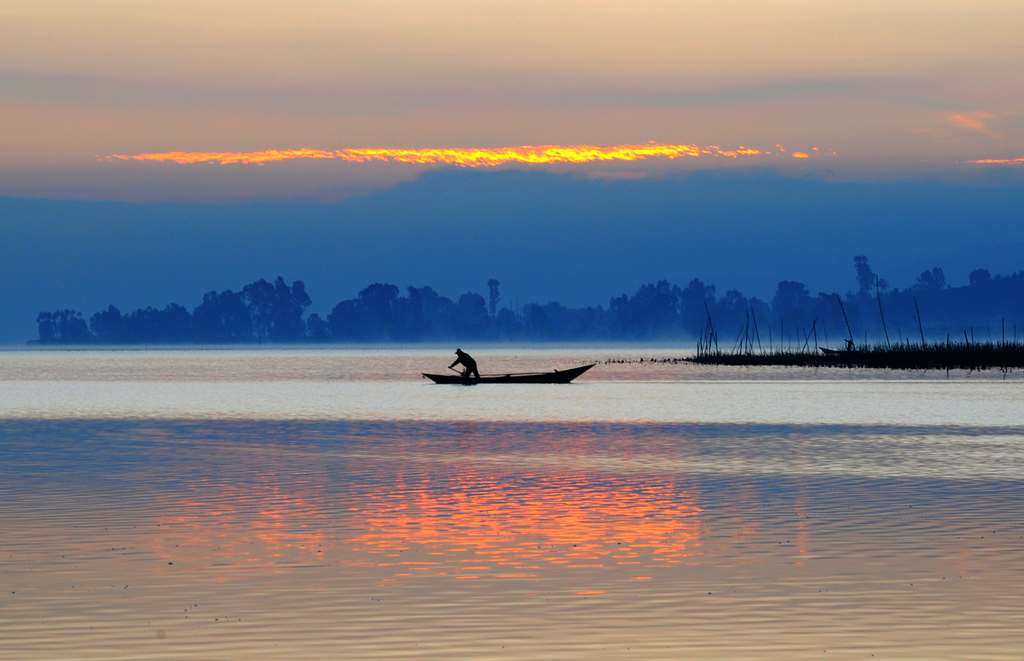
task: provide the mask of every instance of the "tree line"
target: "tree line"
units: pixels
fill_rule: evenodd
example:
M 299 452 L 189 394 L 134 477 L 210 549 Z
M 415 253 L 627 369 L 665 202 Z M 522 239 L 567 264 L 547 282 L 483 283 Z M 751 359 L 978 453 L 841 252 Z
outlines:
M 696 278 L 682 287 L 664 280 L 640 286 L 635 292 L 611 298 L 606 306 L 567 307 L 555 301 L 503 307 L 499 280 L 487 280 L 486 295 L 470 291 L 453 300 L 428 287 L 409 287 L 403 292 L 393 284 L 373 283 L 352 298 L 338 302 L 326 316 L 306 311 L 313 303 L 302 281 L 257 280 L 238 290 L 208 291 L 192 310 L 173 302 L 162 308 L 147 307 L 124 313 L 113 304 L 86 319 L 78 310 L 60 309 L 38 314 L 38 344 L 113 344 L 355 342 L 413 342 L 434 340 L 517 341 L 621 340 L 638 341 L 706 337 L 711 327 L 717 340 L 789 346 L 814 339 L 833 343 L 849 336 L 901 339 L 966 332 L 1024 332 L 1024 271 L 1001 277 L 980 268 L 972 272 L 966 285 L 950 286 L 939 266 L 922 272 L 909 288 L 895 288 L 873 271 L 866 256 L 854 257 L 855 289 L 841 295 L 832 291 L 812 294 L 804 283 L 788 280 L 779 282 L 769 302 L 731 289 L 720 295 L 714 286 Z

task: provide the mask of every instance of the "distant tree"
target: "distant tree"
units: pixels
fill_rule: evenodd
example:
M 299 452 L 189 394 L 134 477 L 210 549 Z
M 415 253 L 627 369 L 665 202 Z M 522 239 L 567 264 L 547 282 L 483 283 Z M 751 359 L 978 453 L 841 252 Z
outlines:
M 128 316 L 126 320 L 129 331 L 129 341 L 137 343 L 155 343 L 162 340 L 162 325 L 161 312 L 152 306 L 135 310 Z
M 741 333 L 745 328 L 752 333 L 752 328 L 747 328 L 750 311 L 748 299 L 738 290 L 733 289 L 727 291 L 725 295 L 709 306 L 711 310 L 717 329 L 722 332 L 726 332 L 731 335 Z
M 496 316 L 497 310 L 497 306 L 500 300 L 500 282 L 494 278 L 490 278 L 487 282 L 489 292 L 488 301 L 488 306 L 489 314 L 492 318 Z
M 440 295 L 430 287 L 408 287 L 407 296 L 396 301 L 399 311 L 399 338 L 404 339 L 415 339 L 452 337 L 456 335 L 457 315 L 456 304 L 450 299 Z
M 858 286 L 859 293 L 867 295 L 871 295 L 874 291 L 878 276 L 872 271 L 867 257 L 863 255 L 854 256 L 854 263 Z
M 682 290 L 664 280 L 641 286 L 633 296 L 624 295 L 613 299 L 609 302 L 609 309 L 617 334 L 625 337 L 648 338 L 673 335 L 679 328 L 679 315 Z
M 274 340 L 287 341 L 299 340 L 304 336 L 305 324 L 303 317 L 306 309 L 311 305 L 312 301 L 305 288 L 304 282 L 300 280 L 293 281 L 288 287 L 279 276 L 275 282 L 275 291 L 277 295 L 278 305 L 274 323 Z
M 73 310 L 61 310 L 58 315 L 58 328 L 63 341 L 67 343 L 88 343 L 92 338 L 87 326 L 80 312 Z
M 524 330 L 528 338 L 533 339 L 545 339 L 551 336 L 551 328 L 549 324 L 548 316 L 545 311 L 544 307 L 538 304 L 531 303 L 523 306 L 523 320 Z
M 695 278 L 679 293 L 680 305 L 680 314 L 682 327 L 693 336 L 701 335 L 707 323 L 708 311 L 714 307 L 715 297 L 715 287 Z
M 399 295 L 399 290 L 397 286 L 390 284 L 373 283 L 359 292 L 359 301 L 365 308 L 375 316 L 383 319 L 388 317 L 392 313 L 394 305 Z
M 989 283 L 992 278 L 991 274 L 988 269 L 980 268 L 972 271 L 969 276 L 969 286 L 980 286 Z
M 272 335 L 277 303 L 274 286 L 262 278 L 247 285 L 242 289 L 242 299 L 249 313 L 253 333 L 257 341 L 261 342 L 269 340 Z
M 250 312 L 241 293 L 228 290 L 219 293 L 212 291 L 205 294 L 202 301 L 193 312 L 194 337 L 196 341 L 219 343 L 252 341 L 254 337 Z
M 106 343 L 178 343 L 194 341 L 192 322 L 192 316 L 184 307 L 172 303 L 161 309 L 150 307 L 138 309 L 124 316 L 117 307 L 111 305 L 106 309 L 91 316 L 89 324 L 96 341 Z
M 279 275 L 273 284 L 261 279 L 245 286 L 242 293 L 245 302 L 249 310 L 254 332 L 259 341 L 268 340 L 278 342 L 295 341 L 304 338 L 306 327 L 303 317 L 304 311 L 312 303 L 302 281 L 294 281 L 290 286 Z
M 778 338 L 779 323 L 783 324 L 787 341 L 803 340 L 815 320 L 825 339 L 848 336 L 844 310 L 854 333 L 881 333 L 878 297 L 884 310 L 888 331 L 898 340 L 917 327 L 919 309 L 925 333 L 943 334 L 966 324 L 1003 328 L 1004 323 L 1011 334 L 1024 324 L 1020 303 L 1024 298 L 1024 272 L 995 277 L 984 268 L 972 271 L 968 286 L 950 287 L 940 267 L 922 272 L 910 289 L 892 289 L 872 271 L 865 256 L 854 258 L 860 290 L 842 299 L 842 310 L 834 293 L 811 295 L 803 282 L 780 281 L 770 304 L 731 289 L 718 299 L 715 287 L 695 278 L 683 289 L 665 280 L 641 285 L 636 291 L 612 297 L 607 306 L 569 308 L 555 301 L 500 308 L 500 282 L 490 278 L 486 297 L 469 291 L 454 301 L 427 287 L 408 287 L 404 296 L 394 284 L 374 283 L 360 291 L 356 298 L 338 302 L 326 317 L 316 314 L 303 318 L 311 300 L 301 280 L 288 284 L 282 279 L 252 281 L 240 291 L 207 292 L 192 313 L 173 302 L 161 309 L 149 305 L 126 314 L 113 305 L 92 314 L 87 325 L 79 312 L 66 309 L 40 312 L 36 318 L 39 343 L 121 343 L 295 341 L 304 338 L 315 340 L 393 341 L 507 339 L 566 340 L 588 338 L 647 339 L 702 335 L 710 318 L 726 347 L 733 337 L 752 343 Z
M 497 336 L 504 339 L 515 339 L 521 336 L 523 332 L 522 321 L 520 317 L 512 310 L 508 308 L 503 308 L 498 313 L 495 323 Z
M 333 338 L 340 339 L 366 341 L 395 339 L 402 307 L 399 302 L 398 289 L 395 285 L 378 283 L 374 283 L 360 291 L 357 299 L 345 300 L 338 303 L 332 310 L 327 319 Z
M 784 321 L 784 332 L 787 325 L 792 332 L 798 330 L 805 332 L 812 321 L 813 307 L 810 295 L 805 285 L 799 282 L 786 280 L 778 283 L 776 292 L 772 300 L 772 307 L 775 318 Z
M 914 287 L 917 291 L 926 292 L 935 292 L 940 291 L 946 288 L 946 279 L 942 268 L 935 267 L 931 269 L 924 271 L 918 276 Z
M 366 325 L 363 319 L 362 309 L 357 299 L 347 299 L 337 303 L 328 315 L 327 322 L 332 338 L 339 340 L 358 340 L 373 339 L 367 336 Z
M 126 342 L 125 321 L 119 309 L 113 305 L 109 305 L 107 309 L 93 314 L 90 320 L 90 327 L 97 340 L 101 342 L 111 343 Z
M 180 343 L 193 341 L 193 321 L 192 316 L 187 309 L 180 305 L 171 302 L 160 313 L 160 340 L 166 342 Z
M 57 335 L 56 323 L 52 312 L 40 312 L 37 316 L 36 320 L 38 331 L 38 338 L 40 343 L 46 344 L 55 343 Z
M 307 335 L 311 340 L 320 341 L 325 341 L 330 339 L 331 334 L 329 324 L 318 314 L 312 313 L 306 321 Z
M 49 344 L 61 343 L 66 344 L 82 344 L 90 342 L 94 339 L 79 311 L 68 309 L 59 309 L 52 312 L 42 312 L 37 315 L 37 326 L 40 343 Z
M 487 335 L 490 325 L 490 320 L 484 299 L 481 295 L 472 292 L 463 294 L 460 298 L 457 305 L 456 322 L 461 335 L 473 339 L 483 338 Z

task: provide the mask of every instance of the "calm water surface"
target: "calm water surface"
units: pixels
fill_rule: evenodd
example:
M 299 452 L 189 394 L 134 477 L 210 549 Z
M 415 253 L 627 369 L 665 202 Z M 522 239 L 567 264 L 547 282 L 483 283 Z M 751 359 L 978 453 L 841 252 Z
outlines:
M 0 658 L 294 658 L 398 656 L 592 658 L 1022 658 L 1024 646 L 1024 391 L 1020 375 L 700 368 L 682 365 L 600 365 L 572 386 L 434 386 L 419 378 L 420 370 L 444 371 L 449 349 L 0 352 Z M 570 349 L 474 351 L 484 372 L 567 366 L 594 360 L 678 355 L 678 350 Z

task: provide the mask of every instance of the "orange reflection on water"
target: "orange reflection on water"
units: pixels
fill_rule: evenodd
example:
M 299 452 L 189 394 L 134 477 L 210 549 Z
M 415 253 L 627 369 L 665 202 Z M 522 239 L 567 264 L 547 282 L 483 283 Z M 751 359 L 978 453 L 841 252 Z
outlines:
M 357 512 L 366 530 L 349 541 L 355 554 L 369 554 L 371 566 L 401 571 L 406 567 L 398 558 L 421 557 L 432 559 L 416 567 L 417 573 L 451 575 L 461 579 L 488 578 L 531 578 L 548 569 L 605 569 L 615 566 L 676 564 L 700 552 L 702 508 L 696 504 L 692 494 L 672 483 L 606 483 L 601 476 L 574 474 L 549 474 L 513 483 L 488 474 L 464 473 L 441 485 L 426 479 L 388 491 L 374 492 Z
M 801 484 L 794 503 L 794 513 L 797 518 L 796 533 L 796 550 L 797 554 L 794 560 L 794 564 L 799 567 L 804 566 L 809 555 L 809 512 L 807 506 L 806 486 Z
M 243 489 L 229 485 L 221 486 L 176 502 L 169 508 L 175 513 L 156 518 L 157 532 L 152 541 L 152 550 L 157 557 L 170 562 L 210 568 L 220 578 L 227 577 L 216 568 L 251 569 L 275 573 L 281 573 L 296 565 L 307 564 L 323 558 L 324 528 L 323 513 L 313 504 L 315 499 L 307 493 L 290 493 L 273 483 L 261 482 Z

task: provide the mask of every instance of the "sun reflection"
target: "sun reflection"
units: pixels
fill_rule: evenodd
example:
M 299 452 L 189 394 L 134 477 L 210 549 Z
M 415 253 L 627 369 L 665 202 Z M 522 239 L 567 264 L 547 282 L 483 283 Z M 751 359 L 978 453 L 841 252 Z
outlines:
M 156 556 L 170 563 L 188 563 L 209 567 L 220 580 L 231 574 L 228 570 L 249 569 L 275 574 L 284 572 L 292 567 L 323 559 L 325 524 L 322 513 L 315 505 L 316 495 L 302 492 L 291 493 L 276 484 L 262 479 L 259 483 L 242 488 L 231 485 L 224 485 L 178 501 L 169 508 L 176 513 L 158 517 L 155 522 L 158 532 L 152 540 L 152 550 Z
M 796 528 L 796 555 L 794 559 L 794 564 L 799 567 L 804 566 L 809 556 L 809 539 L 810 535 L 809 526 L 809 514 L 807 504 L 806 486 L 801 485 L 794 501 L 793 509 L 797 519 Z
M 657 566 L 677 564 L 700 552 L 700 508 L 691 493 L 670 482 L 648 483 L 605 482 L 600 476 L 561 474 L 536 476 L 528 481 L 512 483 L 493 475 L 469 472 L 437 484 L 428 479 L 389 491 L 374 492 L 359 510 L 365 531 L 349 540 L 355 552 L 369 555 L 373 566 L 401 572 L 411 568 L 414 574 L 451 575 L 460 580 L 534 578 L 550 568 L 590 570 L 632 565 Z M 409 567 L 406 557 L 432 558 Z

